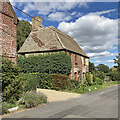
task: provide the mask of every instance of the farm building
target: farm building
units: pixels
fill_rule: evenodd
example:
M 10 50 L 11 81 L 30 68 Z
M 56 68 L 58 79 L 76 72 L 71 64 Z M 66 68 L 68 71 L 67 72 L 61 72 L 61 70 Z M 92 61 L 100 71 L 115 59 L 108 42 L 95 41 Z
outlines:
M 69 56 L 70 54 L 72 65 L 71 73 L 69 77 L 72 79 L 76 79 L 76 80 L 80 81 L 80 79 L 85 79 L 85 73 L 88 72 L 89 72 L 89 58 L 76 42 L 73 38 L 61 31 L 52 26 L 47 27 L 43 27 L 42 22 L 42 18 L 41 18 L 38 16 L 32 18 L 32 30 L 28 37 L 25 41 L 23 45 L 18 52 L 18 54 L 20 54 L 24 56 L 34 55 L 43 54 L 52 53 L 61 51 L 66 52 Z

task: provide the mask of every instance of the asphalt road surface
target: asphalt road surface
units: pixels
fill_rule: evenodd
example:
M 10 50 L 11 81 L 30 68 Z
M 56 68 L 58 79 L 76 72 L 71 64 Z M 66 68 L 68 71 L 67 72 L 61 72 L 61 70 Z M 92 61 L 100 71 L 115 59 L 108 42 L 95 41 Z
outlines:
M 120 86 L 113 86 L 108 88 L 93 92 L 84 94 L 79 96 L 80 97 L 72 99 L 65 101 L 48 103 L 44 105 L 38 106 L 40 107 L 29 109 L 31 110 L 26 110 L 22 112 L 16 113 L 10 114 L 12 115 L 7 116 L 7 118 L 118 118 L 118 89 L 120 92 Z

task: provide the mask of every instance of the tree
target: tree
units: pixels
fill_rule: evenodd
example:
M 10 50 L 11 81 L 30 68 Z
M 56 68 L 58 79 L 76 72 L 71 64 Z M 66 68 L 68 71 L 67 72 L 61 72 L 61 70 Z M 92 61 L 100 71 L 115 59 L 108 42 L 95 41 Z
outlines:
M 100 71 L 106 73 L 110 72 L 109 71 L 109 67 L 108 66 L 103 64 L 99 64 L 96 68 Z
M 118 65 L 113 67 L 117 68 L 118 71 L 120 71 L 120 52 L 118 56 L 117 55 L 115 60 L 114 58 L 114 63 Z
M 22 81 L 20 76 L 19 75 L 19 70 L 17 66 L 13 64 L 15 63 L 11 62 L 11 60 L 6 59 L 2 57 L 1 61 L 0 61 L 2 64 L 0 76 L 2 80 L 2 93 L 3 101 L 14 102 L 16 100 L 18 100 L 22 92 Z
M 95 71 L 95 67 L 94 63 L 89 62 L 89 72 L 93 73 L 94 69 Z
M 31 24 L 27 21 L 21 20 L 20 22 L 20 19 L 17 25 L 17 52 L 23 44 L 25 40 L 28 36 L 30 33 L 32 28 Z

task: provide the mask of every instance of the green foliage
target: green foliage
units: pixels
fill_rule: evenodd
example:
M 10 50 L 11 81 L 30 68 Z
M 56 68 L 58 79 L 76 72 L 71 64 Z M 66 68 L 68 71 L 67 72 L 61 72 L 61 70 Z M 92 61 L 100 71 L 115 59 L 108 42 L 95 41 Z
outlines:
M 109 71 L 109 67 L 108 66 L 103 64 L 99 64 L 96 68 L 100 71 L 106 73 L 110 72 Z
M 93 75 L 89 72 L 90 73 L 86 73 L 86 80 L 88 83 L 88 85 L 93 85 Z
M 24 81 L 23 90 L 24 92 L 31 91 L 35 91 L 37 87 L 38 83 L 36 76 L 34 76 L 30 74 L 21 74 L 22 78 Z
M 22 92 L 22 79 L 19 75 L 19 71 L 18 67 L 11 62 L 11 60 L 8 60 L 4 58 L 2 58 L 2 68 L 1 73 L 2 71 L 1 75 L 2 79 L 2 93 L 3 101 L 14 102 L 16 100 L 18 100 Z
M 96 71 L 94 72 L 93 73 L 93 77 L 94 75 L 93 79 L 95 79 L 97 77 L 103 80 L 105 79 L 105 73 L 100 71 Z
M 19 56 L 17 61 L 18 65 L 21 69 L 20 71 L 24 73 L 47 73 L 54 74 L 52 73 L 60 74 L 64 74 L 69 75 L 70 72 L 72 67 L 71 62 L 70 56 L 65 53 L 61 52 L 58 53 L 52 54 L 42 55 L 34 56 L 30 56 L 26 57 L 25 58 L 21 56 Z
M 36 93 L 33 91 L 29 91 L 31 92 L 26 92 L 19 101 L 19 104 L 24 105 L 25 108 L 31 108 L 39 105 L 40 104 L 46 103 L 47 102 L 47 98 L 44 94 L 40 93 Z
M 117 68 L 116 67 L 112 67 L 111 69 L 110 67 L 110 72 L 113 71 L 117 71 Z
M 30 33 L 32 28 L 31 24 L 27 21 L 21 20 L 20 19 L 17 25 L 17 52 L 23 44 L 25 40 L 28 36 Z
M 8 108 L 9 110 L 8 103 L 6 102 L 2 102 L 1 105 L 2 103 L 1 108 L 2 106 L 1 111 L 2 115 L 5 114 L 9 113 Z
M 117 68 L 117 69 L 120 73 L 120 52 L 118 56 L 117 55 L 115 60 L 114 58 L 114 63 L 118 65 L 114 67 Z
M 60 90 L 65 89 L 69 89 L 71 86 L 69 79 L 68 81 L 68 76 L 67 75 L 59 74 L 50 74 L 49 76 L 52 82 L 53 87 L 52 85 L 53 89 Z
M 102 85 L 104 81 L 104 80 L 97 77 L 96 76 L 95 83 L 97 85 Z
M 94 63 L 89 62 L 89 72 L 93 73 L 94 69 L 95 71 L 95 67 Z
M 52 88 L 52 84 L 51 79 L 50 80 L 49 74 L 45 73 L 39 73 L 37 74 L 33 74 L 31 75 L 36 76 L 38 84 L 37 87 L 40 88 L 47 89 L 51 89 Z
M 110 80 L 115 81 L 120 81 L 120 76 L 119 71 L 111 71 L 108 75 L 110 76 Z
M 71 84 L 71 87 L 75 89 L 76 89 L 80 88 L 81 84 L 79 81 L 75 80 L 70 80 Z

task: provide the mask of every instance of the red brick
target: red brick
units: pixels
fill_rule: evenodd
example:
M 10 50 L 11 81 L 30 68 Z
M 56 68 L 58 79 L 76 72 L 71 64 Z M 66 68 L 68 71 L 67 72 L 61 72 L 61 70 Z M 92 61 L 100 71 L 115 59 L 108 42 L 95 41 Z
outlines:
M 1 27 L 2 31 L 1 29 L 2 34 L 1 32 L 2 36 L 1 35 L 0 39 L 2 39 L 1 44 L 2 53 L 0 53 L 1 55 L 6 54 L 6 58 L 7 57 L 12 60 L 12 61 L 16 63 L 17 53 L 16 48 L 17 46 L 16 47 L 17 43 L 16 36 L 17 25 L 16 27 L 17 23 L 17 16 L 16 16 L 14 11 L 10 3 L 8 2 L 0 2 L 0 7 L 1 5 L 0 10 L 1 11 L 0 14 L 1 20 L 0 25 L 1 23 Z

